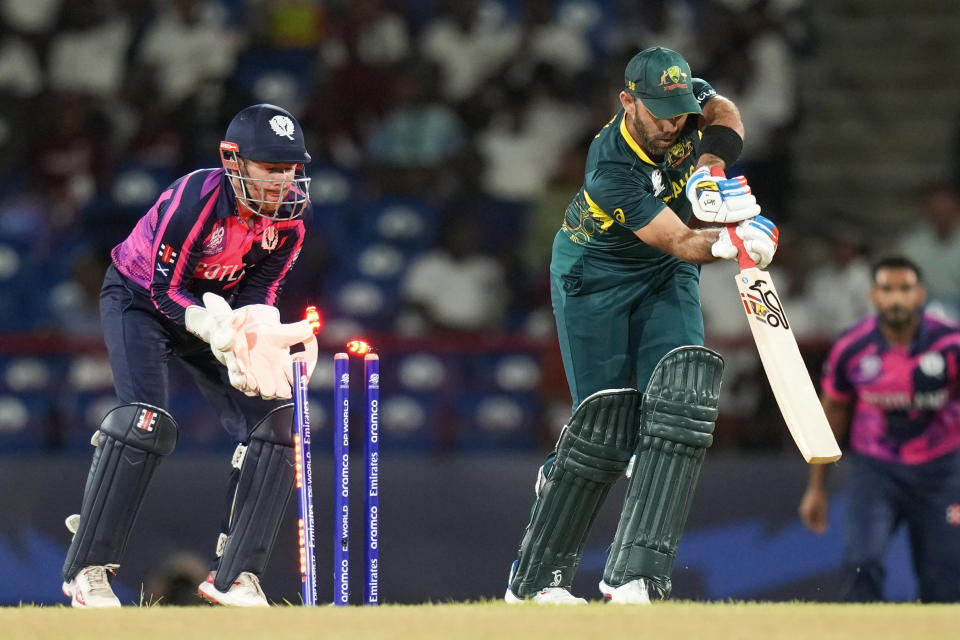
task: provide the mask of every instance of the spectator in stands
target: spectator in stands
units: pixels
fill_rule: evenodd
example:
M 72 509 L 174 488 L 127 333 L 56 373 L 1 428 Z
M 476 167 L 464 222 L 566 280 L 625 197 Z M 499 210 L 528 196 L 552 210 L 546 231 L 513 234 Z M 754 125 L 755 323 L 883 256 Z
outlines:
M 206 84 L 223 82 L 235 69 L 239 35 L 224 23 L 226 16 L 216 10 L 219 4 L 202 0 L 175 0 L 160 4 L 160 14 L 148 26 L 137 53 L 139 61 L 153 69 L 156 75 L 159 93 L 153 98 L 174 107 Z
M 381 123 L 370 132 L 367 141 L 367 149 L 370 162 L 379 171 L 378 182 L 391 191 L 426 195 L 440 182 L 438 175 L 449 168 L 450 163 L 463 148 L 464 134 L 456 113 L 447 105 L 436 100 L 433 79 L 436 75 L 434 66 L 422 61 L 411 61 L 395 71 L 393 99 L 394 106 Z
M 307 134 L 315 138 L 314 147 L 343 166 L 355 166 L 361 163 L 365 142 L 371 128 L 379 125 L 393 106 L 395 66 L 402 65 L 411 53 L 410 35 L 402 18 L 379 0 L 357 2 L 330 6 L 326 15 L 325 36 L 321 48 L 322 70 L 317 80 L 307 112 L 316 127 Z
M 36 141 L 31 150 L 28 165 L 38 188 L 51 199 L 52 207 L 48 213 L 53 228 L 65 230 L 74 223 L 77 213 L 96 193 L 104 191 L 109 180 L 111 131 L 107 120 L 92 98 L 83 94 L 55 93 L 44 97 L 40 104 L 40 110 L 35 115 L 36 121 L 44 123 L 44 136 Z
M 60 335 L 91 337 L 102 336 L 99 308 L 100 292 L 107 263 L 105 257 L 107 253 L 94 246 L 81 250 L 71 262 L 69 279 L 59 284 L 50 292 L 48 305 L 56 332 Z
M 502 7 L 494 3 L 483 4 L 477 0 L 444 0 L 439 7 L 436 17 L 424 26 L 418 42 L 421 54 L 439 65 L 442 72 L 442 95 L 455 104 L 468 100 L 486 79 L 491 77 L 512 58 L 521 42 L 521 29 L 502 13 Z
M 704 68 L 705 64 L 699 33 L 696 28 L 696 6 L 701 3 L 682 0 L 617 0 L 614 5 L 615 20 L 606 43 L 609 51 L 617 55 L 630 55 L 624 52 L 639 50 L 652 46 L 660 46 L 677 51 L 690 52 L 685 55 L 692 68 Z
M 517 77 L 525 77 L 531 79 L 536 76 L 530 72 L 539 65 L 549 64 L 564 76 L 573 77 L 587 70 L 593 61 L 594 56 L 586 34 L 580 26 L 559 19 L 555 14 L 557 3 L 552 0 L 528 0 L 524 5 L 524 11 L 520 25 L 522 34 L 520 47 L 513 55 L 507 71 Z
M 871 282 L 870 269 L 861 228 L 843 224 L 843 215 L 832 215 L 828 231 L 826 260 L 814 268 L 807 285 L 806 291 L 815 325 L 815 331 L 823 337 L 832 339 L 872 311 L 869 295 Z
M 403 333 L 416 334 L 434 331 L 452 331 L 463 332 L 496 331 L 502 327 L 506 310 L 504 293 L 507 289 L 506 276 L 500 263 L 492 257 L 476 252 L 480 228 L 476 218 L 451 214 L 445 222 L 440 234 L 440 242 L 436 248 L 413 260 L 402 284 L 403 309 L 396 328 Z
M 42 89 L 45 81 L 38 48 L 34 46 L 29 34 L 19 28 L 15 9 L 8 0 L 0 6 L 0 147 L 5 151 L 0 158 L 0 191 L 2 191 L 8 170 L 14 170 L 20 166 L 31 142 L 31 125 L 34 99 Z
M 125 78 L 127 56 L 133 35 L 133 29 L 127 14 L 120 12 L 110 12 L 107 4 L 85 0 L 64 0 L 61 9 L 60 20 L 47 52 L 48 76 L 50 87 L 56 91 L 67 91 L 96 96 L 108 100 L 118 93 Z
M 928 295 L 928 309 L 954 320 L 960 319 L 960 232 L 960 191 L 955 183 L 948 182 L 938 182 L 927 187 L 921 197 L 923 221 L 898 242 L 898 251 L 916 262 L 924 274 L 925 285 Z
M 793 53 L 779 23 L 773 18 L 770 0 L 723 0 L 710 4 L 712 21 L 705 30 L 712 34 L 712 48 L 707 57 L 715 63 L 704 75 L 722 95 L 728 96 L 737 104 L 744 121 L 750 124 L 750 134 L 738 163 L 738 170 L 749 176 L 755 191 L 764 194 L 764 206 L 777 214 L 778 222 L 787 221 L 792 213 L 787 207 L 792 180 L 789 157 L 789 145 L 783 144 L 785 131 L 794 126 L 797 115 L 796 64 Z

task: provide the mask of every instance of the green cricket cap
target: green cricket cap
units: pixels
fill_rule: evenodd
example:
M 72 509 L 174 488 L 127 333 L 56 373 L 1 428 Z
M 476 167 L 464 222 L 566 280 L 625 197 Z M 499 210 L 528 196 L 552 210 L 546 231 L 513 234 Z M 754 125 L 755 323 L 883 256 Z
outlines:
M 639 52 L 628 63 L 625 70 L 625 90 L 641 100 L 646 108 L 657 118 L 666 119 L 685 114 L 702 114 L 701 108 L 693 93 L 691 71 L 689 65 L 681 55 L 669 49 L 661 47 L 652 47 Z

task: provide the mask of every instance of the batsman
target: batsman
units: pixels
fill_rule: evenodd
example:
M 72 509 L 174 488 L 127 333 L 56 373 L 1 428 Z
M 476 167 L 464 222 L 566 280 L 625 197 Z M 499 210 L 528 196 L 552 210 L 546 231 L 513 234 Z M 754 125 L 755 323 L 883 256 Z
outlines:
M 534 507 L 510 573 L 506 602 L 532 601 L 542 604 L 577 604 L 587 602 L 569 592 L 588 533 L 611 486 L 622 476 L 628 477 L 627 493 L 599 587 L 606 601 L 642 605 L 670 594 L 673 565 L 706 450 L 712 444 L 723 366 L 721 355 L 703 347 L 704 329 L 699 296 L 699 264 L 721 259 L 737 259 L 737 250 L 723 225 L 731 225 L 760 269 L 769 264 L 777 247 L 778 229 L 761 212 L 745 177 L 726 178 L 724 171 L 735 163 L 743 146 L 744 128 L 737 107 L 692 73 L 681 54 L 656 46 L 640 52 L 627 63 L 618 113 L 596 134 L 588 152 L 584 183 L 566 210 L 564 221 L 554 240 L 551 265 L 551 293 L 563 362 L 575 410 L 539 472 Z M 711 225 L 687 226 L 692 216 Z

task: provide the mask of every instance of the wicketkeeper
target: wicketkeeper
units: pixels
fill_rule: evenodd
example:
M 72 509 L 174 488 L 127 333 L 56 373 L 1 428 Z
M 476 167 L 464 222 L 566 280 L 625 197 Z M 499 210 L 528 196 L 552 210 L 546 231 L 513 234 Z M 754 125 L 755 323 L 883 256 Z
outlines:
M 101 293 L 101 317 L 118 399 L 122 404 L 108 413 L 92 440 L 95 449 L 84 491 L 81 513 L 66 522 L 74 534 L 63 568 L 63 590 L 75 607 L 120 607 L 109 581 L 119 567 L 133 524 L 156 468 L 175 449 L 179 428 L 169 409 L 169 361 L 179 359 L 217 413 L 225 430 L 239 443 L 231 461 L 223 461 L 231 476 L 214 567 L 198 592 L 211 602 L 237 606 L 268 606 L 258 580 L 265 568 L 294 484 L 290 346 L 304 341 L 314 365 L 317 350 L 308 322 L 281 325 L 275 302 L 285 279 L 300 253 L 311 210 L 305 164 L 310 162 L 301 126 L 290 113 L 274 105 L 260 104 L 243 109 L 232 119 L 220 148 L 222 167 L 196 170 L 172 183 L 138 222 L 128 237 L 114 248 Z
M 663 598 L 670 593 L 673 564 L 706 449 L 710 447 L 717 413 L 723 361 L 719 355 L 703 347 L 704 331 L 699 298 L 699 264 L 738 255 L 724 228 L 691 229 L 687 224 L 691 216 L 710 223 L 734 223 L 749 255 L 763 269 L 771 260 L 776 249 L 778 230 L 761 212 L 744 177 L 725 178 L 724 174 L 740 155 L 745 131 L 737 108 L 704 81 L 693 77 L 686 60 L 671 50 L 655 47 L 634 55 L 625 69 L 626 86 L 619 96 L 622 108 L 595 136 L 588 153 L 584 184 L 566 210 L 564 222 L 554 241 L 551 268 L 552 299 L 564 365 L 575 410 L 539 474 L 531 517 L 510 573 L 505 601 L 571 604 L 586 602 L 569 592 L 591 524 L 611 487 L 625 473 L 630 483 L 600 586 L 603 596 L 615 603 L 649 603 L 651 594 Z

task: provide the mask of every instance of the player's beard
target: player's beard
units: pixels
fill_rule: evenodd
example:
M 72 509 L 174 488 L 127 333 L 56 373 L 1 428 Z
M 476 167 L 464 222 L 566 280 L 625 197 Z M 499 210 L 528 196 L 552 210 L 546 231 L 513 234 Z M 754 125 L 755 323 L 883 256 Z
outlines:
M 670 136 L 658 136 L 651 133 L 635 114 L 628 114 L 635 130 L 640 137 L 639 144 L 647 153 L 653 156 L 661 156 L 665 154 L 675 142 L 679 136 L 679 131 Z
M 893 331 L 901 331 L 915 324 L 919 321 L 919 314 L 918 309 L 912 309 L 899 305 L 891 305 L 879 311 L 881 323 Z

